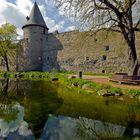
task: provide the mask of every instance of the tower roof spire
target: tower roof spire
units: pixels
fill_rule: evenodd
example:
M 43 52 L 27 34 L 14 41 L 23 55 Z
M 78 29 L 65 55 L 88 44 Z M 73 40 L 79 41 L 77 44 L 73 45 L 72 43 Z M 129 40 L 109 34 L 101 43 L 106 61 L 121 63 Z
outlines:
M 44 27 L 48 29 L 44 20 L 38 6 L 36 0 L 35 0 L 34 5 L 29 16 L 28 18 L 27 16 L 27 23 L 21 28 L 23 28 L 30 25 L 36 25 Z

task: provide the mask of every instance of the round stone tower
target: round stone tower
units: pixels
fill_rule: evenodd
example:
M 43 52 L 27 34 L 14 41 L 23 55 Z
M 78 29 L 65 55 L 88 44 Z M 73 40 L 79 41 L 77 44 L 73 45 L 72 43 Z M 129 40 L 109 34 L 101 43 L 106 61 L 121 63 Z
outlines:
M 19 65 L 22 65 L 21 71 L 42 71 L 43 63 L 43 49 L 46 43 L 48 31 L 48 29 L 40 11 L 36 2 L 35 2 L 30 14 L 29 17 L 25 18 L 27 19 L 27 23 L 22 27 L 24 33 L 24 37 L 22 45 L 23 58 L 23 62 L 20 63 L 23 63 Z

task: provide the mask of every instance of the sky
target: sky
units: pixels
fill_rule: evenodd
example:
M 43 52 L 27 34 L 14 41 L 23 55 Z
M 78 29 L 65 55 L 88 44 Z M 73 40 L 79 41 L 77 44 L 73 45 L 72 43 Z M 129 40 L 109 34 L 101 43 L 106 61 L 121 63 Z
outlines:
M 22 26 L 26 24 L 26 17 L 29 16 L 30 13 L 32 8 L 35 1 L 35 0 L 0 0 L 0 26 L 3 24 L 8 22 L 9 23 L 13 24 L 17 27 L 17 31 L 20 36 L 22 37 L 23 32 L 22 30 Z M 56 8 L 53 3 L 53 0 L 36 0 L 43 16 L 47 26 L 48 26 L 49 30 L 49 32 L 53 32 L 57 30 L 59 31 L 57 32 L 64 32 L 68 31 L 75 30 L 77 29 L 76 22 L 73 22 L 71 18 L 66 17 L 66 12 L 63 8 L 59 9 Z M 136 12 L 134 12 L 134 15 L 137 15 Z M 73 12 L 71 11 L 70 11 L 71 13 Z M 135 11 L 137 10 L 133 10 Z M 137 18 L 136 19 L 137 21 Z
M 13 24 L 17 27 L 17 31 L 22 37 L 23 31 L 22 32 L 22 27 L 26 22 L 26 17 L 29 16 L 31 10 L 35 1 L 35 0 L 0 0 L 0 26 L 3 24 L 8 23 L 6 22 Z M 36 1 L 40 9 L 46 23 L 49 29 L 49 32 L 53 32 L 57 30 L 60 32 L 64 32 L 69 31 L 76 29 L 76 28 L 73 21 L 67 17 L 63 16 L 65 15 L 65 11 L 60 9 L 58 10 L 54 5 L 52 0 L 36 0 Z

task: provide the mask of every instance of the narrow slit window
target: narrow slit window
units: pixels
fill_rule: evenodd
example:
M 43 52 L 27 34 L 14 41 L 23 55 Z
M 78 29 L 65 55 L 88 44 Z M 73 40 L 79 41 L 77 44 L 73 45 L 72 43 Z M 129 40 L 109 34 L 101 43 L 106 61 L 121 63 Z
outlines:
M 45 27 L 43 30 L 43 33 L 45 36 L 46 32 Z
M 102 57 L 102 61 L 105 61 L 107 58 L 104 54 Z
M 89 57 L 86 57 L 86 61 L 89 61 Z
M 109 51 L 109 46 L 105 46 L 105 51 Z
M 39 55 L 38 60 L 41 61 L 42 59 L 41 55 L 40 57 Z

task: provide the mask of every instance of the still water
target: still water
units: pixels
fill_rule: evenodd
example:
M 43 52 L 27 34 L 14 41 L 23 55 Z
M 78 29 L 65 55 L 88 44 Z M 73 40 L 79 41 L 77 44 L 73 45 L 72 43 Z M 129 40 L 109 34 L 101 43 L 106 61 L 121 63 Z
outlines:
M 92 94 L 82 92 L 77 89 L 69 88 L 61 84 L 57 83 L 52 83 L 48 81 L 36 81 L 14 80 L 4 79 L 6 80 L 0 80 L 0 140 L 37 140 L 35 139 L 44 140 L 140 140 L 140 101 L 136 99 L 132 99 L 126 96 L 118 97 L 102 97 L 96 96 Z

